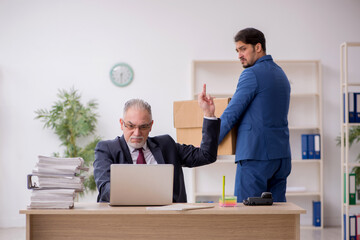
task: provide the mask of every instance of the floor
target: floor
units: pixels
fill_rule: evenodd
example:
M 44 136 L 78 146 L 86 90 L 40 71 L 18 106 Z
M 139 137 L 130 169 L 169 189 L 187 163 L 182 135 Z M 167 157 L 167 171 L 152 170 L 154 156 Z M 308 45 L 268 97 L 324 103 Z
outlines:
M 342 239 L 341 226 L 339 227 L 331 227 L 320 229 L 301 229 L 300 236 L 300 240 L 340 240 Z
M 302 240 L 340 240 L 342 235 L 341 232 L 341 227 L 328 227 L 330 228 L 318 229 L 301 229 L 300 238 Z M 0 228 L 0 239 L 13 240 L 24 240 L 26 239 L 25 232 L 25 228 Z

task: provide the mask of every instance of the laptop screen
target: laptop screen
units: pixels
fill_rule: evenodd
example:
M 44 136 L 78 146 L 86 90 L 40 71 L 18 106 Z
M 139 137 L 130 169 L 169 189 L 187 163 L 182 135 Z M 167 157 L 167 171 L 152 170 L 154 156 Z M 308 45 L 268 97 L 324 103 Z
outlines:
M 111 164 L 110 181 L 110 205 L 125 205 L 129 206 L 134 205 L 140 205 L 144 206 L 153 205 L 164 205 L 171 204 L 173 199 L 173 184 L 174 166 L 171 164 L 159 164 L 155 165 L 139 164 Z

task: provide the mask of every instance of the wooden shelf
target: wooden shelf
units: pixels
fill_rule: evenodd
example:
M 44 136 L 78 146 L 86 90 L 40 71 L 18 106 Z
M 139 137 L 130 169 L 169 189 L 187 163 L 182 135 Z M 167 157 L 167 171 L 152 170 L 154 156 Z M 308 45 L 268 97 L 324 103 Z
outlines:
M 360 42 L 345 42 L 341 44 L 341 47 L 347 47 L 345 46 L 352 47 L 360 47 Z
M 218 155 L 217 160 L 218 161 L 231 161 L 235 162 L 235 155 Z
M 360 126 L 360 123 L 343 123 L 343 127 L 347 127 L 345 126 L 351 127 Z
M 357 204 L 353 205 L 348 204 L 344 203 L 343 202 L 343 207 L 346 207 L 344 208 L 349 207 L 360 207 L 360 205 Z
M 220 197 L 222 193 L 202 193 L 198 192 L 200 193 L 195 193 L 196 196 L 201 197 L 205 197 L 203 196 L 208 197 Z
M 303 159 L 301 160 L 292 160 L 292 163 L 295 164 L 319 164 L 321 163 L 321 159 Z
M 231 160 L 230 159 L 226 160 L 218 160 L 215 162 L 213 163 L 216 164 L 235 164 L 235 160 Z
M 351 87 L 355 87 L 360 86 L 360 83 L 342 83 L 342 87 L 347 87 L 345 86 Z
M 348 164 L 345 163 L 343 164 L 344 168 L 349 167 L 347 168 L 360 167 L 360 163 L 349 162 Z
M 318 130 L 321 128 L 318 126 L 289 126 L 289 130 Z
M 291 97 L 301 98 L 302 97 L 319 97 L 319 94 L 317 93 L 293 93 L 295 94 L 291 94 Z
M 298 196 L 321 196 L 321 192 L 287 192 L 286 195 L 287 197 Z
M 360 47 L 360 42 L 345 42 L 340 45 L 340 112 L 340 129 L 341 133 L 340 138 L 345 140 L 341 144 L 341 156 L 340 158 L 341 162 L 340 187 L 341 185 L 340 192 L 343 200 L 344 197 L 349 198 L 349 182 L 347 174 L 350 173 L 349 169 L 356 167 L 360 167 L 360 163 L 350 162 L 349 159 L 349 153 L 350 149 L 344 144 L 349 142 L 349 131 L 351 127 L 360 126 L 360 123 L 344 123 L 344 117 L 345 109 L 348 109 L 349 105 L 348 99 L 345 103 L 344 100 L 344 94 L 349 93 L 349 88 L 352 88 L 351 92 L 359 87 L 360 87 L 360 82 L 349 82 L 348 73 L 348 47 Z M 349 221 L 349 215 L 352 215 L 350 209 L 360 208 L 360 204 L 352 205 L 342 202 L 341 215 L 342 233 L 343 239 L 350 239 L 349 234 L 349 225 L 344 223 L 343 217 L 344 215 L 346 220 L 345 222 Z M 346 176 L 347 181 L 344 181 L 344 176 Z M 346 113 L 347 118 L 349 113 Z M 358 213 L 358 209 L 356 212 Z
M 321 229 L 324 227 L 317 227 L 310 225 L 301 225 L 300 228 L 303 229 Z

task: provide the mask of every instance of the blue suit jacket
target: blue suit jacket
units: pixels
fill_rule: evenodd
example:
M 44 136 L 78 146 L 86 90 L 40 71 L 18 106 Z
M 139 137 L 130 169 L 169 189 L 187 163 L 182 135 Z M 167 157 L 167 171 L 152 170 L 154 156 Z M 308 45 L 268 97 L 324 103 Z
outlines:
M 191 145 L 178 144 L 168 135 L 147 138 L 147 145 L 152 153 L 158 164 L 174 164 L 174 169 L 173 202 L 186 202 L 187 199 L 183 174 L 182 167 L 194 167 L 216 162 L 220 125 L 220 119 L 216 120 L 210 120 L 204 119 L 202 134 L 202 142 L 199 149 Z M 94 174 L 95 180 L 99 193 L 97 200 L 99 202 L 109 202 L 110 198 L 110 164 L 133 164 L 129 149 L 123 135 L 122 137 L 118 137 L 113 140 L 102 141 L 98 143 L 95 149 Z
M 289 139 L 288 121 L 287 117 L 288 113 L 290 97 L 290 84 L 283 70 L 275 63 L 270 55 L 266 55 L 257 60 L 255 64 L 251 67 L 247 68 L 241 73 L 236 90 L 229 104 L 221 116 L 221 125 L 219 142 L 221 142 L 226 135 L 234 126 L 238 125 L 235 161 L 250 159 L 263 160 L 286 158 L 291 158 Z

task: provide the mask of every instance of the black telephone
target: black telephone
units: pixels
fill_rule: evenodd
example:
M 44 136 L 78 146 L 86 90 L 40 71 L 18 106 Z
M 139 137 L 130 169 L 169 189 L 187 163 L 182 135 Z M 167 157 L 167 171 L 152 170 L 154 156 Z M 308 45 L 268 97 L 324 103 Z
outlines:
M 262 197 L 248 197 L 248 199 L 244 200 L 243 203 L 245 205 L 253 206 L 258 205 L 272 205 L 273 203 L 272 193 L 270 192 L 263 192 L 261 196 Z

